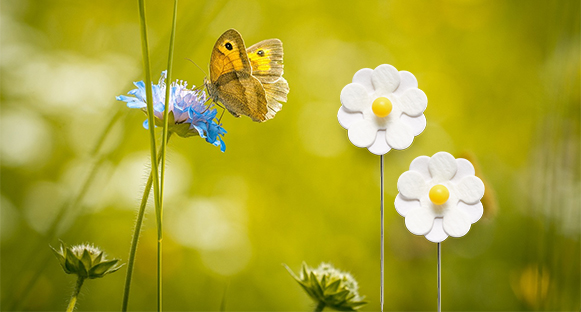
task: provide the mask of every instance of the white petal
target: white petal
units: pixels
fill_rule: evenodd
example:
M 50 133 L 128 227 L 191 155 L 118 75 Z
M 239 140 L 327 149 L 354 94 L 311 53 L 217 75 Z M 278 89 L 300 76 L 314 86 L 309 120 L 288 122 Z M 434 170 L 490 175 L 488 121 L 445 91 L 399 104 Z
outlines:
M 457 206 L 458 208 L 459 209 L 465 212 L 469 215 L 471 224 L 476 222 L 482 217 L 483 213 L 483 206 L 481 202 L 479 201 L 478 203 L 470 205 L 463 202 L 459 202 Z
M 467 176 L 474 176 L 475 174 L 475 170 L 472 164 L 467 160 L 462 158 L 458 158 L 457 160 L 456 158 L 457 167 L 457 171 L 455 175 L 451 181 L 455 183 L 459 183 L 461 179 Z
M 373 124 L 366 120 L 362 119 L 352 124 L 348 130 L 348 136 L 350 140 L 355 146 L 360 147 L 368 147 L 372 145 L 375 139 L 377 130 Z
M 391 150 L 390 146 L 387 143 L 385 137 L 385 130 L 378 130 L 377 133 L 375 141 L 372 145 L 368 147 L 368 150 L 372 153 L 376 155 L 383 155 L 387 153 Z
M 398 99 L 398 104 L 400 105 L 402 112 L 413 117 L 421 115 L 424 111 L 426 109 L 428 100 L 426 95 L 422 90 L 415 88 L 405 91 Z
M 468 204 L 474 204 L 478 202 L 483 197 L 484 193 L 484 185 L 482 181 L 478 177 L 474 176 L 467 176 L 462 179 L 455 187 L 455 192 L 458 198 L 462 201 Z
M 410 232 L 416 235 L 424 235 L 428 233 L 432 228 L 434 222 L 435 216 L 429 209 L 419 208 L 420 209 L 415 209 L 409 212 L 405 218 L 405 222 L 406 226 Z
M 420 201 L 416 200 L 411 200 L 405 199 L 399 192 L 395 199 L 394 204 L 396 210 L 402 217 L 406 217 L 407 214 L 412 210 L 421 208 Z
M 374 91 L 373 85 L 371 79 L 371 74 L 372 76 L 373 69 L 369 68 L 363 68 L 355 73 L 352 82 L 355 83 L 363 85 L 369 93 L 373 93 Z
M 359 84 L 355 84 L 351 83 L 344 87 L 341 92 L 340 100 L 343 106 L 350 112 L 363 112 L 364 109 L 371 105 L 370 98 L 364 86 Z
M 400 83 L 400 76 L 396 68 L 390 65 L 384 64 L 375 68 L 373 72 L 371 77 L 372 81 L 376 94 L 386 95 L 391 93 L 396 90 Z
M 437 182 L 441 182 L 450 180 L 456 173 L 457 169 L 457 165 L 454 157 L 450 154 L 446 152 L 438 152 L 432 156 L 428 164 L 429 170 L 433 179 Z
M 441 218 L 436 218 L 433 225 L 432 230 L 427 234 L 425 236 L 428 240 L 435 243 L 439 243 L 445 240 L 448 236 L 444 230 L 443 227 L 443 219 Z
M 428 186 L 425 181 L 424 177 L 418 172 L 414 171 L 405 171 L 399 178 L 397 183 L 397 187 L 402 196 L 403 196 L 407 199 L 416 199 L 418 200 L 428 192 Z
M 465 235 L 469 231 L 471 223 L 469 215 L 467 213 L 456 208 L 453 208 L 446 212 L 443 222 L 443 227 L 445 232 L 449 235 L 453 237 L 460 237 Z
M 419 173 L 423 176 L 426 181 L 431 179 L 431 176 L 428 169 L 428 165 L 430 158 L 431 157 L 425 156 L 420 156 L 416 158 L 415 158 L 410 165 L 409 170 L 411 171 L 415 171 Z
M 411 128 L 407 125 L 397 119 L 395 119 L 387 125 L 386 130 L 386 139 L 391 148 L 402 150 L 408 148 L 412 144 L 414 136 Z
M 400 118 L 401 122 L 409 126 L 412 130 L 413 135 L 416 136 L 422 133 L 426 127 L 427 121 L 426 123 L 426 118 L 423 114 L 417 117 L 411 117 L 405 114 L 402 114 Z
M 418 88 L 418 84 L 417 80 L 414 75 L 410 72 L 406 71 L 399 71 L 401 82 L 400 80 L 400 84 L 397 89 L 394 93 L 395 95 L 400 96 L 407 90 L 413 88 Z
M 337 115 L 339 123 L 343 128 L 347 129 L 355 122 L 363 119 L 363 117 L 362 113 L 354 113 L 348 112 L 342 105 L 339 110 Z

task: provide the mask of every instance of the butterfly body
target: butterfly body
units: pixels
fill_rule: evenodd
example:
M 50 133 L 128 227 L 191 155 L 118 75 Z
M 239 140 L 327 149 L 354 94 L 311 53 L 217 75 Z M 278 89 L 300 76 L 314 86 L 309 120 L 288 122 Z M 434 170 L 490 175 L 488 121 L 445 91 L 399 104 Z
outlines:
M 235 29 L 230 29 L 220 36 L 213 48 L 210 63 L 210 76 L 203 81 L 211 99 L 215 102 L 222 103 L 231 114 L 237 117 L 241 115 L 249 116 L 253 121 L 262 122 L 272 118 L 282 107 L 281 102 L 286 102 L 289 89 L 288 84 L 282 76 L 283 72 L 283 57 L 282 42 L 277 39 L 270 39 L 262 41 L 246 49 L 241 35 Z

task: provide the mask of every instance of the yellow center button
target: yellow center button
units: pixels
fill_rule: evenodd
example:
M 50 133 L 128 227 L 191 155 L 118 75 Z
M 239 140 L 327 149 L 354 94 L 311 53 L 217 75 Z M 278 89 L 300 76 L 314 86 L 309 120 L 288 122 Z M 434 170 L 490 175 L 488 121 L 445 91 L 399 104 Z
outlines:
M 373 101 L 372 106 L 372 110 L 375 115 L 382 118 L 388 116 L 392 110 L 392 104 L 388 98 L 384 97 L 379 97 Z
M 448 200 L 449 196 L 449 192 L 448 190 L 445 186 L 441 185 L 435 185 L 430 189 L 429 193 L 429 197 L 432 202 L 437 205 L 441 205 L 443 204 Z

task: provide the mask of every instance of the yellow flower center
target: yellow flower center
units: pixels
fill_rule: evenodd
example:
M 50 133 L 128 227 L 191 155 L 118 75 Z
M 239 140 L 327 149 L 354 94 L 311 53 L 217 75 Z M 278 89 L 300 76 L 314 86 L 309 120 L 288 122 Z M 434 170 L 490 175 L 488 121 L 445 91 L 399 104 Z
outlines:
M 429 192 L 429 197 L 432 202 L 437 205 L 441 205 L 445 203 L 448 199 L 449 197 L 449 193 L 448 189 L 444 186 L 439 184 L 432 187 Z
M 390 100 L 388 98 L 384 97 L 378 97 L 373 101 L 372 106 L 372 110 L 375 115 L 382 118 L 388 116 L 392 110 L 392 104 Z

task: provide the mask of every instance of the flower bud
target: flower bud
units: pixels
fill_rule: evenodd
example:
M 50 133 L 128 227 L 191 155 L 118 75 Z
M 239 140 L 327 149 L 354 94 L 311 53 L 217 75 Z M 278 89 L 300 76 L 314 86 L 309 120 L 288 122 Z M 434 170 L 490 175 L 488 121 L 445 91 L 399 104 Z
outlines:
M 289 272 L 302 287 L 306 291 L 309 296 L 319 304 L 324 303 L 324 306 L 330 308 L 341 311 L 354 311 L 367 303 L 363 299 L 358 292 L 358 284 L 351 274 L 334 268 L 331 264 L 321 263 L 318 268 L 314 269 L 307 266 L 304 262 L 299 276 L 297 276 L 287 267 Z
M 103 277 L 107 274 L 117 271 L 123 265 L 118 265 L 119 259 L 107 260 L 103 251 L 92 245 L 84 244 L 68 247 L 61 241 L 60 249 L 58 251 L 52 247 L 51 247 L 66 274 L 76 274 L 80 278 L 87 278 L 91 279 Z

